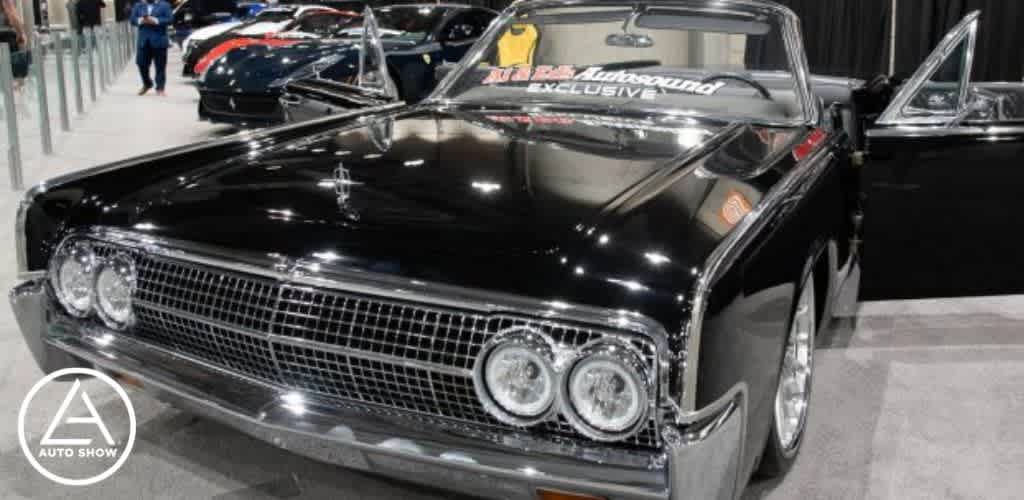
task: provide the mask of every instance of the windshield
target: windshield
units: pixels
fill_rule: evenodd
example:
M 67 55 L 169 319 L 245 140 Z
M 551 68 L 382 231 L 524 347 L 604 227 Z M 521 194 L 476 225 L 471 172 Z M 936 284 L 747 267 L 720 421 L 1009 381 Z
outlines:
M 385 39 L 397 39 L 418 42 L 424 40 L 433 30 L 445 13 L 447 9 L 441 7 L 421 6 L 404 6 L 400 7 L 385 7 L 374 11 L 379 28 L 381 37 Z M 362 22 L 351 25 L 339 32 L 338 36 L 357 38 L 362 36 Z
M 660 111 L 670 110 L 756 121 L 791 122 L 802 120 L 803 108 L 783 36 L 781 15 L 768 11 L 723 10 L 720 2 L 690 2 L 646 8 L 642 5 L 547 7 L 519 11 L 489 38 L 480 62 L 462 70 L 442 97 L 466 103 L 547 103 Z
M 253 19 L 258 22 L 277 22 L 288 21 L 293 18 L 295 10 L 293 9 L 265 9 L 256 15 Z

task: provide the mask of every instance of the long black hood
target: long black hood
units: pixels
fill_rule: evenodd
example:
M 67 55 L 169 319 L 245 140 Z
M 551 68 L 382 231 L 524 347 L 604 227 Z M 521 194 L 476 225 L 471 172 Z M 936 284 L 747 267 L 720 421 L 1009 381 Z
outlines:
M 648 120 L 578 114 L 530 114 L 421 108 L 390 115 L 374 115 L 329 131 L 293 141 L 255 140 L 246 154 L 209 161 L 150 182 L 140 189 L 91 197 L 95 216 L 75 223 L 114 227 L 250 253 L 270 253 L 412 278 L 553 300 L 639 311 L 678 329 L 686 296 L 707 256 L 793 162 L 788 152 L 799 135 L 796 130 L 769 130 L 718 122 L 693 120 Z

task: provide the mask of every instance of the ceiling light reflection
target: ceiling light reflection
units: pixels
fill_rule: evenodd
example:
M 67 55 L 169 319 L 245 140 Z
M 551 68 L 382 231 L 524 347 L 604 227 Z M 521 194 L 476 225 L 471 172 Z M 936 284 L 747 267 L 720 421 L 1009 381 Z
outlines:
M 616 284 L 622 286 L 632 292 L 649 291 L 650 289 L 646 286 L 636 281 L 632 280 L 622 280 L 611 278 L 607 278 L 606 281 L 610 283 Z
M 473 188 L 485 194 L 490 194 L 497 191 L 501 190 L 502 187 L 501 184 L 485 181 L 474 181 L 470 184 Z
M 670 258 L 660 253 L 656 252 L 645 252 L 644 256 L 652 265 L 659 266 L 663 265 L 672 261 Z
M 687 127 L 679 130 L 678 137 L 677 135 L 678 144 L 686 148 L 692 148 L 699 145 L 703 142 L 708 134 L 706 130 L 698 128 Z
M 328 263 L 343 259 L 342 256 L 332 251 L 328 250 L 328 251 L 315 252 L 311 255 L 314 257 Z

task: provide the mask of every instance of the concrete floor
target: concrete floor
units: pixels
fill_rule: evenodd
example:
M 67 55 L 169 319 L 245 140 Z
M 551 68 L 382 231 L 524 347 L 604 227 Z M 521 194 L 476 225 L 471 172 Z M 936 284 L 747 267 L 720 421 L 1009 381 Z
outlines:
M 1024 320 L 1024 297 L 864 304 L 858 322 L 841 322 L 824 334 L 817 357 L 811 421 L 803 451 L 791 473 L 781 481 L 759 483 L 749 487 L 745 499 L 1020 499 L 1024 490 Z M 0 399 L 8 404 L 0 405 L 0 498 L 157 498 L 278 499 L 346 498 L 372 499 L 449 497 L 392 481 L 307 460 L 247 437 L 218 424 L 191 418 L 140 394 L 131 393 L 139 424 L 137 441 L 129 461 L 111 478 L 89 487 L 59 487 L 36 473 L 22 456 L 16 435 L 17 410 L 29 387 L 41 377 L 21 339 L 8 307 L 0 307 Z M 84 116 L 76 119 L 74 133 L 59 135 L 55 157 L 30 156 L 25 185 L 67 171 L 225 133 L 224 129 L 195 121 L 196 91 L 173 78 L 167 98 L 136 97 L 137 78 L 130 70 Z M 0 234 L 11 235 L 14 210 L 20 195 L 0 186 L 0 228 Z M 6 290 L 15 284 L 13 252 L 0 251 L 0 286 Z M 58 391 L 42 397 L 59 398 L 64 394 Z M 125 429 L 111 422 L 111 429 Z

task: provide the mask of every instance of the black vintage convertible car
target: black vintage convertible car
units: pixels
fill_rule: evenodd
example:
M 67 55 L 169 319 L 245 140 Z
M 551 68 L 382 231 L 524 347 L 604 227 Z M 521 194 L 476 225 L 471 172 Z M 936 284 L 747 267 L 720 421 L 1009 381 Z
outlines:
M 246 126 L 256 126 L 280 123 L 288 119 L 285 108 L 279 101 L 287 84 L 295 80 L 311 79 L 342 84 L 354 88 L 388 89 L 381 97 L 387 100 L 403 100 L 410 103 L 420 101 L 436 84 L 434 68 L 440 64 L 457 62 L 478 38 L 497 14 L 489 9 L 451 4 L 420 4 L 383 7 L 375 11 L 366 8 L 364 15 L 379 27 L 374 37 L 366 38 L 365 22 L 346 18 L 334 25 L 323 26 L 315 33 L 305 32 L 293 35 L 293 43 L 269 43 L 248 45 L 230 50 L 205 69 L 199 80 L 200 103 L 199 114 L 201 119 Z M 367 75 L 374 75 L 367 86 Z M 287 41 L 287 32 L 280 37 Z
M 293 451 L 340 465 L 491 498 L 736 498 L 754 473 L 781 475 L 794 462 L 807 426 L 816 334 L 835 316 L 855 313 L 856 296 L 875 298 L 1021 292 L 1020 219 L 1012 210 L 1022 181 L 1018 160 L 1024 152 L 1024 84 L 970 82 L 978 14 L 972 14 L 953 30 L 914 76 L 898 86 L 883 76 L 866 83 L 809 75 L 796 16 L 776 3 L 748 0 L 669 0 L 646 2 L 527 0 L 511 6 L 429 98 L 414 106 L 391 104 L 152 154 L 50 181 L 29 191 L 18 213 L 17 254 L 23 280 L 10 297 L 26 341 L 44 371 L 86 364 L 128 376 L 163 399 Z

